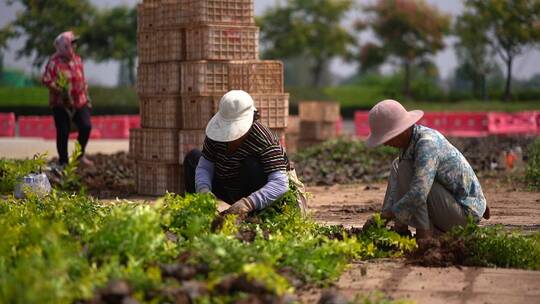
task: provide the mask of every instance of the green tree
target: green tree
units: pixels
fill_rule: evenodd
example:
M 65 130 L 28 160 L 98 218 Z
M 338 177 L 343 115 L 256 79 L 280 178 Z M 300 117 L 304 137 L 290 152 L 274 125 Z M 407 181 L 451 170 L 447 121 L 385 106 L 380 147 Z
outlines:
M 506 65 L 506 81 L 504 97 L 507 100 L 511 98 L 512 67 L 515 58 L 524 52 L 527 48 L 536 44 L 540 41 L 540 27 L 536 25 L 540 23 L 540 1 L 536 0 L 465 0 L 465 9 L 463 15 L 472 19 L 473 24 L 478 24 L 484 26 L 484 39 L 489 43 L 492 48 L 500 57 Z
M 360 63 L 366 69 L 371 69 L 378 65 L 395 60 L 403 67 L 404 81 L 404 93 L 407 98 L 411 98 L 411 82 L 414 65 L 424 65 L 429 62 L 428 57 L 443 49 L 445 45 L 443 40 L 450 27 L 450 17 L 442 13 L 434 7 L 429 5 L 422 0 L 380 0 L 374 4 L 364 7 L 369 16 L 366 21 L 357 23 L 358 30 L 372 29 L 379 43 L 371 43 L 364 46 L 361 52 Z
M 137 13 L 135 8 L 123 6 L 121 6 L 97 12 L 96 16 L 91 26 L 91 29 L 83 33 L 82 37 L 88 46 L 88 54 L 94 59 L 99 62 L 110 60 L 115 60 L 120 61 L 120 65 L 126 73 L 128 84 L 133 85 L 135 82 L 135 67 L 137 52 L 136 38 L 137 20 Z
M 468 11 L 457 17 L 453 30 L 458 40 L 455 44 L 455 49 L 459 64 L 455 74 L 468 80 L 471 84 L 470 88 L 473 95 L 481 95 L 485 101 L 487 98 L 487 76 L 490 71 L 494 70 L 495 63 L 491 60 L 493 53 L 489 46 L 489 42 L 485 34 L 487 26 L 482 20 L 478 20 L 477 16 Z
M 16 37 L 24 37 L 25 41 L 24 46 L 16 52 L 18 57 L 32 57 L 34 66 L 41 66 L 54 51 L 53 41 L 60 33 L 68 30 L 72 30 L 79 34 L 84 32 L 86 25 L 90 24 L 94 15 L 95 10 L 88 0 L 50 0 L 46 1 L 30 0 L 7 0 L 8 5 L 16 3 L 22 7 L 15 20 L 0 31 L 0 38 L 4 37 L 4 44 L 8 39 Z
M 321 78 L 331 59 L 338 57 L 346 58 L 349 54 L 349 48 L 355 44 L 355 37 L 345 29 L 340 23 L 344 16 L 352 7 L 352 0 L 290 0 L 284 5 L 267 10 L 259 20 L 261 27 L 261 35 L 265 48 L 265 57 L 272 58 L 312 58 L 311 70 L 313 75 L 313 85 L 321 85 Z

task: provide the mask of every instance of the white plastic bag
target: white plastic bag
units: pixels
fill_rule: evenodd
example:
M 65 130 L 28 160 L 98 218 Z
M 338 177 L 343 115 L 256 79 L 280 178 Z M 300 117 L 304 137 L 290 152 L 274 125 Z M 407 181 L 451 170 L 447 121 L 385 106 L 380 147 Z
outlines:
M 15 194 L 14 192 L 15 197 L 20 199 L 26 197 L 26 193 L 31 193 L 39 197 L 43 197 L 51 192 L 51 186 L 48 178 L 45 173 L 32 174 L 25 175 L 22 179 L 22 181 L 15 185 L 15 190 Z

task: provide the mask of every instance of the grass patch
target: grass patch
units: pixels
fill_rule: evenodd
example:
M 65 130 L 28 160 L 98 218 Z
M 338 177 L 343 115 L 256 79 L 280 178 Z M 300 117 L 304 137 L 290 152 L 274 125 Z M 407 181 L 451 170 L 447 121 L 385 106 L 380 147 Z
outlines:
M 511 112 L 529 110 L 535 110 L 540 109 L 540 102 L 536 101 L 511 101 L 507 102 L 498 100 L 490 100 L 486 101 L 478 100 L 465 100 L 463 101 L 438 101 L 424 102 L 420 101 L 408 102 L 402 102 L 407 109 L 411 109 L 415 108 L 430 111 L 504 111 Z M 385 92 L 376 87 L 363 85 L 349 85 L 345 86 L 325 88 L 323 91 L 327 99 L 338 101 L 342 107 L 358 108 L 363 109 L 369 109 L 382 100 L 396 97 L 383 93 Z
M 527 166 L 525 174 L 525 178 L 531 189 L 536 190 L 540 190 L 540 137 L 530 145 L 528 149 L 529 157 L 527 162 Z
M 30 87 L 24 88 L 0 87 L 0 107 L 11 107 L 24 106 L 47 107 L 49 95 L 48 89 L 44 87 Z M 103 107 L 119 106 L 138 107 L 138 98 L 136 92 L 133 88 L 125 87 L 116 88 L 96 87 L 89 87 L 89 95 L 91 96 L 93 105 L 96 107 L 105 106 Z

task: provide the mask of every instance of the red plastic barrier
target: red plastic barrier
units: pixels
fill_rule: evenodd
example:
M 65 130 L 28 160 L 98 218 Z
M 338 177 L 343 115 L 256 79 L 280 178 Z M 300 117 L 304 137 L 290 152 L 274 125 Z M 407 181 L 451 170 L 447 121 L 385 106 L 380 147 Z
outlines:
M 419 122 L 419 124 L 436 130 L 444 134 L 446 134 L 448 130 L 448 124 L 447 113 L 441 112 L 425 112 L 424 116 L 422 118 Z
M 335 123 L 336 133 L 337 135 L 341 135 L 343 128 L 343 118 L 340 116 L 338 120 Z
M 359 137 L 363 137 L 363 138 L 367 137 L 370 133 L 369 123 L 368 118 L 368 111 L 357 111 L 355 112 L 354 121 L 356 131 L 356 135 Z
M 537 114 L 534 112 L 503 113 L 503 112 L 491 112 L 488 114 L 489 126 L 489 132 L 492 134 L 536 134 L 538 130 Z
M 18 118 L 19 130 L 19 137 L 39 137 L 47 139 L 56 139 L 56 131 L 54 121 L 52 116 L 22 116 Z
M 139 115 L 128 115 L 129 124 L 129 128 L 131 129 L 136 128 L 141 128 L 141 119 Z
M 108 139 L 125 139 L 129 138 L 129 131 L 130 125 L 129 121 L 128 116 L 124 115 L 119 115 L 115 116 L 98 116 L 92 117 L 93 128 L 100 131 L 101 138 Z
M 446 134 L 450 136 L 465 137 L 481 137 L 489 135 L 488 122 L 488 117 L 487 113 L 483 112 L 452 112 L 447 114 L 447 130 Z
M 15 115 L 14 113 L 0 113 L 0 137 L 14 137 L 15 135 L 16 122 Z

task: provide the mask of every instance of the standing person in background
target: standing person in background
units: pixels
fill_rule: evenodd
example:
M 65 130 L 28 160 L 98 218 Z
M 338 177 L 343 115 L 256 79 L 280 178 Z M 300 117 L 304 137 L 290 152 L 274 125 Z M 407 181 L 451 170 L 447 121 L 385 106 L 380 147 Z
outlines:
M 78 141 L 82 147 L 80 162 L 86 165 L 94 165 L 91 161 L 84 156 L 84 152 L 89 138 L 92 126 L 90 120 L 91 110 L 91 106 L 88 94 L 88 87 L 85 78 L 83 64 L 81 58 L 76 54 L 75 50 L 77 46 L 78 38 L 70 31 L 61 34 L 55 39 L 54 44 L 56 51 L 50 58 L 46 66 L 42 79 L 43 84 L 49 88 L 49 104 L 52 108 L 56 130 L 56 144 L 59 157 L 59 166 L 65 166 L 68 161 L 68 141 L 72 123 L 78 128 Z

